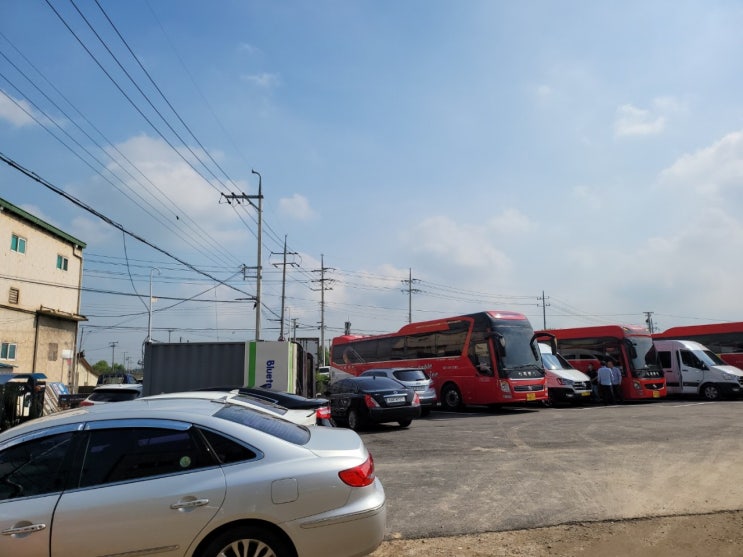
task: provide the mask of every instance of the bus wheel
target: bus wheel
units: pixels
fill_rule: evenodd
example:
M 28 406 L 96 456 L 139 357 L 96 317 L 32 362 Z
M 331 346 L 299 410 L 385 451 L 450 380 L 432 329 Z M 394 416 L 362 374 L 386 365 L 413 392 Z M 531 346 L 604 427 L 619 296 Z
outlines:
M 442 391 L 442 406 L 444 410 L 453 411 L 459 411 L 462 407 L 462 398 L 459 390 L 454 384 L 447 384 Z
M 719 400 L 721 395 L 718 387 L 715 384 L 709 383 L 708 384 L 704 384 L 700 390 L 701 397 L 705 400 L 710 401 L 714 401 Z

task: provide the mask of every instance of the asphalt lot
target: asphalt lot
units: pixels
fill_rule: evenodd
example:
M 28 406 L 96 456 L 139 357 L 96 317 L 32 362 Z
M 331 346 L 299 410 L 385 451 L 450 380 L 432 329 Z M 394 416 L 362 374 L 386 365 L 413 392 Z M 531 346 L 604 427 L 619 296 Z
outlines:
M 520 529 L 579 522 L 700 513 L 743 509 L 743 401 L 703 402 L 673 399 L 662 401 L 611 406 L 505 408 L 498 411 L 474 408 L 462 413 L 432 412 L 429 417 L 416 420 L 407 430 L 384 424 L 361 434 L 373 457 L 388 498 L 387 539 L 432 537 Z

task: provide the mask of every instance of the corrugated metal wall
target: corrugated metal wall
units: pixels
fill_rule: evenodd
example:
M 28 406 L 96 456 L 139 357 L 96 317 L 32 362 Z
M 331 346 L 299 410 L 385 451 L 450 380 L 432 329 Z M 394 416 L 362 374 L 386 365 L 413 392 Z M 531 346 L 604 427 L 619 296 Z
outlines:
M 143 392 L 144 396 L 169 392 L 174 392 L 221 386 L 241 386 L 244 382 L 245 360 L 245 342 L 231 342 L 229 343 L 154 343 L 145 345 Z

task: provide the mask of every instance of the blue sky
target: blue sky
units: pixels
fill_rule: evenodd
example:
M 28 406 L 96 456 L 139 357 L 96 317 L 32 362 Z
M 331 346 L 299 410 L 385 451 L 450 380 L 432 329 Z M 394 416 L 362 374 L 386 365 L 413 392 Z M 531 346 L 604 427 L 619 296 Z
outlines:
M 192 268 L 124 234 L 5 164 L 0 164 L 0 196 L 86 242 L 83 346 L 90 360 L 111 359 L 110 342 L 117 341 L 115 359 L 139 360 L 147 329 L 150 276 L 153 284 L 153 337 L 157 340 L 241 340 L 254 338 L 255 314 L 249 297 L 255 294 L 254 270 L 244 279 L 239 267 L 257 265 L 257 211 L 248 205 L 227 205 L 221 193 L 258 194 L 258 170 L 263 186 L 262 339 L 277 339 L 281 312 L 283 241 L 287 241 L 285 323 L 297 325 L 297 336 L 320 337 L 320 268 L 325 264 L 325 339 L 339 334 L 347 320 L 358 333 L 392 332 L 408 321 L 407 278 L 413 276 L 412 316 L 421 320 L 485 309 L 509 309 L 525 313 L 536 327 L 543 326 L 542 291 L 548 327 L 643 322 L 649 310 L 658 329 L 684 324 L 742 320 L 740 286 L 743 246 L 743 67 L 743 3 L 719 1 L 703 2 L 290 1 L 0 0 L 0 152 Z

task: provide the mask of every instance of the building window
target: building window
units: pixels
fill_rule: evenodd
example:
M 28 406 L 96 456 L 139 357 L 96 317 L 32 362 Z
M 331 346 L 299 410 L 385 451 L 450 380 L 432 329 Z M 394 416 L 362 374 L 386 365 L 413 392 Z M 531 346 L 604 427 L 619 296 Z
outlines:
M 58 343 L 49 343 L 48 348 L 48 360 L 51 361 L 57 361 L 58 357 Z
M 11 250 L 20 253 L 26 253 L 26 239 L 19 236 L 15 234 L 12 234 L 11 239 Z
M 10 304 L 18 304 L 19 302 L 19 290 L 18 288 L 10 287 L 9 292 L 9 298 L 8 300 Z
M 12 343 L 3 342 L 0 346 L 0 359 L 11 360 L 16 360 L 16 344 Z
M 68 258 L 58 254 L 57 259 L 57 266 L 56 264 L 57 269 L 62 269 L 60 270 L 67 271 L 68 269 Z

